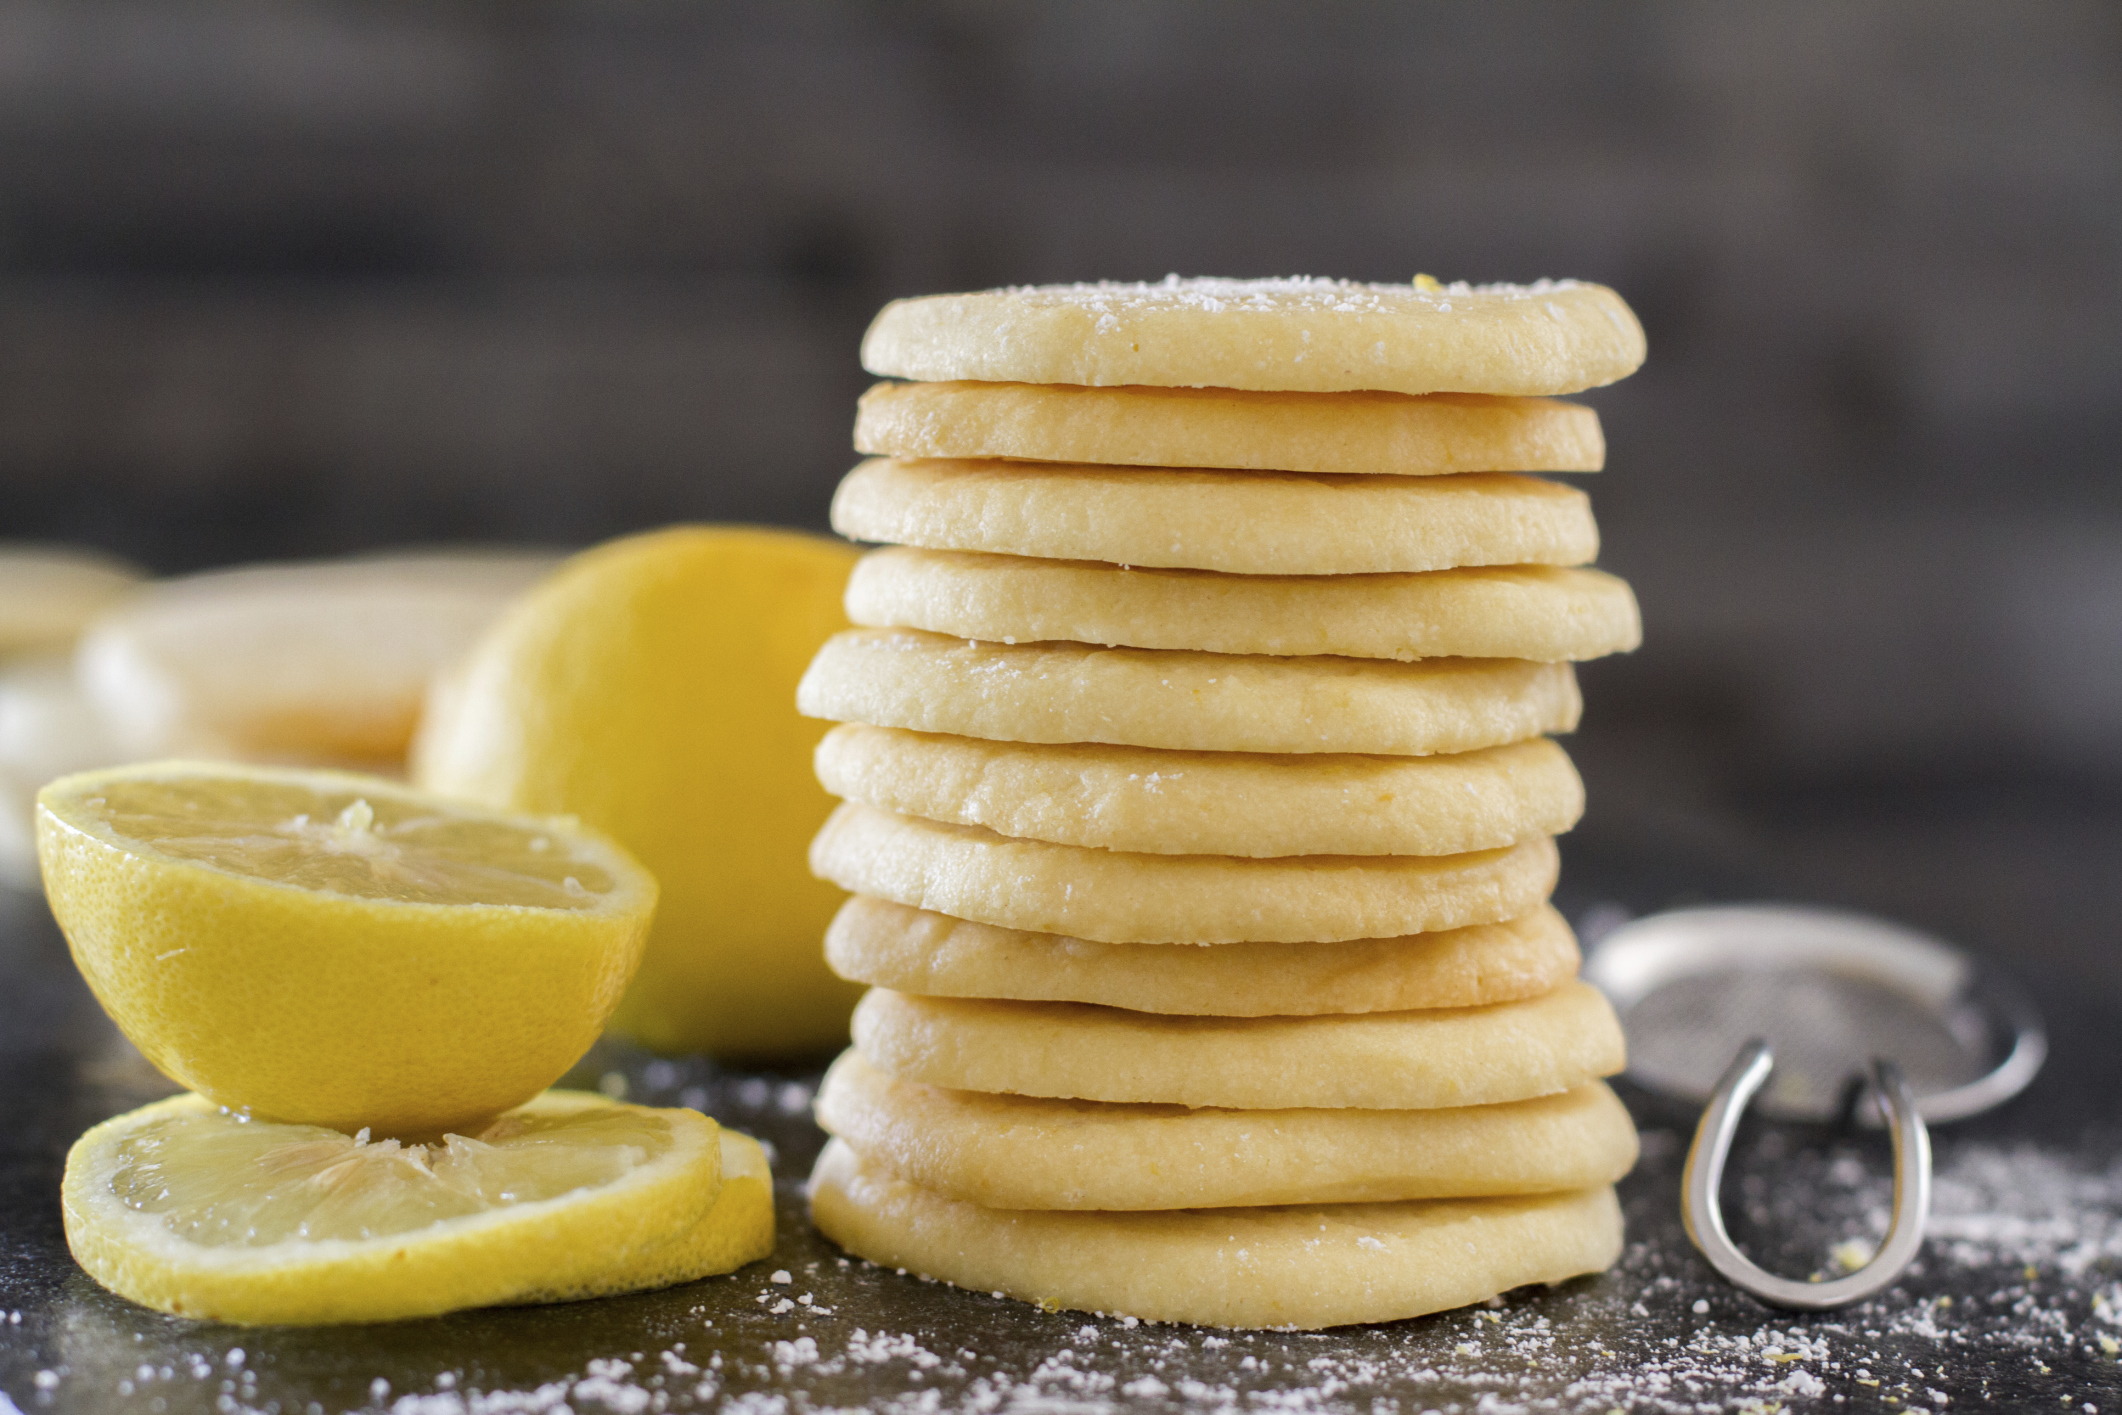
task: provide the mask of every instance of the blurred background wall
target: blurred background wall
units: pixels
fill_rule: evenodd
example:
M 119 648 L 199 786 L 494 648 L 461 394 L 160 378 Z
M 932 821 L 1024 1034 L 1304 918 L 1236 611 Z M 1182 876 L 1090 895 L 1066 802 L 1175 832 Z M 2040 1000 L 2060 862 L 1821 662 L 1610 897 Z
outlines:
M 0 4 L 0 537 L 62 538 L 125 552 L 159 571 L 449 539 L 577 544 L 674 519 L 749 519 L 819 527 L 847 450 L 862 327 L 888 297 L 1023 281 L 1316 273 L 1373 279 L 1589 277 L 1620 289 L 1648 326 L 1651 360 L 1635 380 L 1596 395 L 1613 453 L 1592 487 L 1613 567 L 1638 585 L 1650 646 L 1586 674 L 1593 711 L 1580 747 L 1600 810 L 1681 811 L 1689 793 L 1884 779 L 2040 780 L 2067 798 L 2122 798 L 2122 8 L 2109 3 L 1546 4 L 980 3 L 388 3 L 11 0 Z M 1671 771 L 1600 774 L 1601 753 L 1662 754 Z

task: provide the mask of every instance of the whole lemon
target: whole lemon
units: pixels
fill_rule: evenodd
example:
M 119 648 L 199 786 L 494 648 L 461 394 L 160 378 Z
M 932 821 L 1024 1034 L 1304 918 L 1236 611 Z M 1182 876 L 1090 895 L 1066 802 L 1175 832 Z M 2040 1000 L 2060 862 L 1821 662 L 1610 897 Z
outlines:
M 826 726 L 798 716 L 794 689 L 815 650 L 846 624 L 841 597 L 857 551 L 819 536 L 753 527 L 684 526 L 622 539 L 582 553 L 508 609 L 432 696 L 414 753 L 414 778 L 429 789 L 517 809 L 575 815 L 625 844 L 656 876 L 663 890 L 643 962 L 610 1025 L 653 1049 L 758 1058 L 842 1045 L 858 988 L 833 976 L 822 957 L 822 933 L 844 895 L 809 874 L 806 847 L 835 804 L 813 778 L 810 758 Z

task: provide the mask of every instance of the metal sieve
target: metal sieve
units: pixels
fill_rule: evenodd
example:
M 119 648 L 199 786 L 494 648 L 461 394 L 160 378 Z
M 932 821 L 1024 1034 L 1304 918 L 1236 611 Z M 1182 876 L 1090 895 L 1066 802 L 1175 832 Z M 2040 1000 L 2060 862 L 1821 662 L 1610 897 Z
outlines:
M 1930 1149 L 1926 1123 L 1959 1120 L 1997 1105 L 2027 1086 L 2046 1056 L 2045 1032 L 2029 1000 L 2007 980 L 1942 941 L 1881 920 L 1808 907 L 1754 905 L 1672 911 L 1623 924 L 1601 937 L 1585 962 L 1585 976 L 1609 995 L 1628 1035 L 1630 1079 L 1665 1096 L 1707 1102 L 1687 1159 L 1681 1203 L 1686 1232 L 1711 1266 L 1736 1286 L 1776 1306 L 1822 1311 L 1862 1300 L 1888 1288 L 1919 1250 L 1929 1205 Z M 1744 1111 L 1757 1096 L 1764 1114 L 1795 1120 L 1884 1119 L 1893 1139 L 1894 1203 L 1890 1230 L 1869 1263 L 1842 1278 L 1809 1282 L 1782 1277 L 1757 1266 L 1731 1242 L 1718 1197 L 1728 1154 Z
M 1909 1082 L 1926 1123 L 1948 1123 L 1988 1110 L 2023 1090 L 2046 1057 L 2045 1031 L 2031 1003 L 2011 981 L 1937 938 L 1872 917 L 1802 906 L 1748 905 L 1683 909 L 1639 918 L 1603 934 L 1589 953 L 1583 974 L 1612 1000 L 1628 1038 L 1630 1079 L 1652 1091 L 1695 1103 L 1707 1102 L 1740 1047 L 1757 1037 L 1770 1043 L 1776 1071 L 1756 1102 L 1762 1114 L 1788 1120 L 1831 1121 L 1846 1113 L 1875 1056 L 1891 1058 Z M 1854 1107 L 1861 1123 L 1878 1123 L 1874 1104 Z

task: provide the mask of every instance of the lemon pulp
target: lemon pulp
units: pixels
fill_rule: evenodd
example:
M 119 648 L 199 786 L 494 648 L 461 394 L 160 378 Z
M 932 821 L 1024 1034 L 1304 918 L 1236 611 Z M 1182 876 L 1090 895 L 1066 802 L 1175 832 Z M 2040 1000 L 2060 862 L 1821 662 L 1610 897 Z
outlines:
M 601 1187 L 672 1152 L 670 1122 L 653 1111 L 626 1108 L 547 1115 L 518 1112 L 502 1117 L 473 1138 L 452 1134 L 433 1144 L 404 1144 L 317 1127 L 253 1122 L 223 1110 L 157 1117 L 126 1136 L 115 1146 L 109 1189 L 129 1210 L 158 1218 L 172 1236 L 199 1247 L 264 1247 L 293 1240 L 363 1240 L 407 1234 L 449 1220 Z
M 615 878 L 584 841 L 546 828 L 478 815 L 438 811 L 430 800 L 379 793 L 357 784 L 326 785 L 315 780 L 225 777 L 205 796 L 191 777 L 107 779 L 79 803 L 109 835 L 149 847 L 159 854 L 294 887 L 361 898 L 432 904 L 493 904 L 555 909 L 586 909 L 614 891 Z

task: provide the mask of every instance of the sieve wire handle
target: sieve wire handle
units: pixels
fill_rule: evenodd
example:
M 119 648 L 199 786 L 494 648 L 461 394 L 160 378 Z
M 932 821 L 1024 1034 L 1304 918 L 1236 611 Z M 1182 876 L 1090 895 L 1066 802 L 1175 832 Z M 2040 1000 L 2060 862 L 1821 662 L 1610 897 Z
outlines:
M 1719 1193 L 1728 1153 L 1747 1105 L 1773 1071 L 1773 1055 L 1766 1041 L 1755 1039 L 1743 1047 L 1718 1084 L 1700 1120 L 1686 1163 L 1683 1184 L 1683 1219 L 1688 1235 L 1712 1266 L 1732 1284 L 1774 1306 L 1805 1310 L 1827 1310 L 1861 1301 L 1888 1287 L 1919 1251 L 1930 1205 L 1931 1163 L 1929 1137 L 1912 1090 L 1894 1062 L 1873 1058 L 1874 1087 L 1890 1120 L 1894 1170 L 1893 1217 L 1887 1237 L 1868 1264 L 1844 1277 L 1824 1282 L 1797 1281 L 1767 1272 L 1743 1255 L 1730 1240 L 1720 1208 Z

